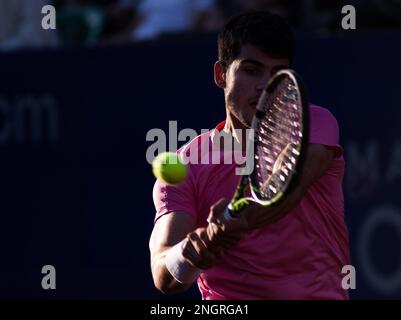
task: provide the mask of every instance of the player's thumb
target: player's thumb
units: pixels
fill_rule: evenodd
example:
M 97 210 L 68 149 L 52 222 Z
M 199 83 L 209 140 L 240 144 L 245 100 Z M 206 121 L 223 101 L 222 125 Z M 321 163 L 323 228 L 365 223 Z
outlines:
M 218 225 L 218 218 L 221 218 L 229 203 L 229 200 L 225 199 L 226 198 L 221 198 L 221 199 L 211 206 L 209 215 L 207 221 L 210 223 L 217 223 Z

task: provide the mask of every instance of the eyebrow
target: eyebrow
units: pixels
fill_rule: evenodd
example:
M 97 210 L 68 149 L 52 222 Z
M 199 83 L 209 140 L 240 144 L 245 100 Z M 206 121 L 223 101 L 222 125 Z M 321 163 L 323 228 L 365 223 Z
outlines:
M 243 59 L 245 60 L 241 60 L 240 63 L 241 64 L 249 63 L 259 67 L 264 67 L 266 66 L 262 63 L 256 60 L 252 59 Z
M 262 67 L 262 68 L 266 67 L 262 62 L 252 59 L 243 59 L 245 60 L 241 60 L 240 63 L 241 64 L 249 63 L 254 65 L 258 67 Z M 282 69 L 290 68 L 288 67 L 290 66 L 283 64 L 279 64 L 281 65 L 276 65 L 271 69 L 276 72 Z

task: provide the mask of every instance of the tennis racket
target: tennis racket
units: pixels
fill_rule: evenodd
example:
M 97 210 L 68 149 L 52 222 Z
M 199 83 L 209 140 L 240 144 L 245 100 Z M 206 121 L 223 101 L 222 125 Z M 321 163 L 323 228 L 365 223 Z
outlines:
M 269 81 L 258 102 L 255 115 L 253 119 L 248 142 L 254 145 L 253 158 L 247 161 L 253 161 L 253 169 L 251 173 L 242 177 L 233 198 L 224 214 L 225 220 L 235 217 L 247 206 L 252 202 L 256 202 L 264 206 L 268 206 L 278 202 L 289 193 L 296 184 L 302 169 L 302 165 L 306 151 L 308 136 L 308 125 L 309 119 L 308 104 L 304 87 L 299 76 L 292 69 L 284 69 L 276 73 Z M 246 196 L 249 188 L 251 196 Z

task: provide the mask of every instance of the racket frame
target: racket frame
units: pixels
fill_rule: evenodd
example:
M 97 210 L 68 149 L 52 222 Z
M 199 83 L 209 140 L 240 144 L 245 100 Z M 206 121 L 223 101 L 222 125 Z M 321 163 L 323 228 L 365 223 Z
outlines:
M 242 209 L 254 201 L 264 206 L 269 206 L 278 202 L 283 199 L 284 196 L 291 192 L 298 182 L 300 177 L 305 159 L 306 151 L 309 138 L 309 106 L 304 84 L 299 75 L 293 69 L 282 69 L 275 74 L 268 82 L 261 96 L 257 105 L 256 113 L 253 119 L 251 128 L 253 129 L 257 127 L 258 123 L 264 116 L 267 110 L 263 110 L 263 103 L 267 95 L 271 94 L 276 88 L 283 76 L 289 76 L 298 88 L 301 102 L 302 116 L 303 120 L 301 126 L 302 136 L 301 143 L 297 149 L 299 153 L 298 159 L 292 176 L 286 189 L 277 193 L 271 200 L 263 200 L 257 197 L 258 187 L 252 185 L 252 173 L 249 175 L 243 175 L 237 187 L 235 194 L 226 211 L 225 216 L 227 216 L 227 211 L 233 217 L 237 216 Z M 255 135 L 254 130 L 251 130 L 248 140 L 255 146 Z M 251 191 L 252 197 L 244 197 L 249 187 Z

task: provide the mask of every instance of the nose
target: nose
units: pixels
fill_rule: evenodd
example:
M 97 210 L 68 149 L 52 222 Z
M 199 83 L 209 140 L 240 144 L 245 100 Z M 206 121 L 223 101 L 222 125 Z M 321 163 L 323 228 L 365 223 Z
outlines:
M 259 79 L 256 85 L 256 90 L 259 91 L 263 91 L 265 88 L 270 78 L 270 73 L 267 73 Z
M 261 81 L 259 81 L 256 86 L 256 89 L 259 93 L 259 91 L 263 91 L 264 87 L 263 82 Z

